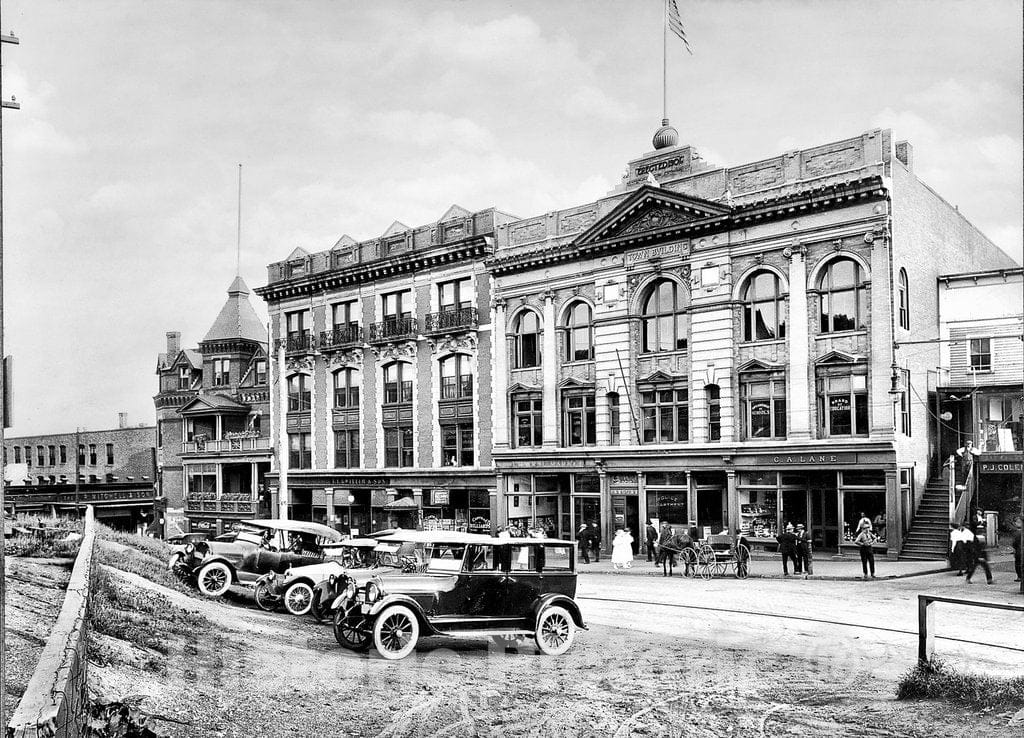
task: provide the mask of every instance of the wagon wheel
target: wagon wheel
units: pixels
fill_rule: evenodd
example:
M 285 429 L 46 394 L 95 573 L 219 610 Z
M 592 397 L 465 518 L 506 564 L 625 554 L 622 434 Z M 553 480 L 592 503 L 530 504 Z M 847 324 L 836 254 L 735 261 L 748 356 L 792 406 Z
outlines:
M 738 579 L 744 579 L 749 576 L 750 554 L 749 547 L 743 544 L 738 544 L 735 553 L 736 558 L 735 569 L 735 574 Z
M 699 573 L 702 579 L 709 580 L 714 576 L 716 567 L 716 556 L 714 550 L 709 546 L 705 544 L 700 547 L 697 552 L 697 558 L 699 569 Z
M 692 578 L 696 576 L 698 572 L 698 559 L 697 552 L 691 547 L 687 547 L 682 550 L 681 555 L 684 567 L 684 575 Z

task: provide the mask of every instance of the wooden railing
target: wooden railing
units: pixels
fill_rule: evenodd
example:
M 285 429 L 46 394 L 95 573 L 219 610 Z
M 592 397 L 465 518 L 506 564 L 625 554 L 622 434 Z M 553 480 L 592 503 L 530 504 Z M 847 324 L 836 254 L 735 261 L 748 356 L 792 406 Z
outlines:
M 184 442 L 182 446 L 182 453 L 244 452 L 251 451 L 269 450 L 271 446 L 270 437 L 257 437 L 255 438 L 239 438 Z
M 234 500 L 230 499 L 214 499 L 186 498 L 185 503 L 185 512 L 201 513 L 252 514 L 256 512 L 258 501 L 250 498 Z
M 929 595 L 918 595 L 918 638 L 919 642 L 918 659 L 921 664 L 930 663 L 934 655 L 935 645 L 935 638 L 934 603 L 938 602 L 972 607 L 1005 610 L 1024 613 L 1024 605 L 1014 605 Z

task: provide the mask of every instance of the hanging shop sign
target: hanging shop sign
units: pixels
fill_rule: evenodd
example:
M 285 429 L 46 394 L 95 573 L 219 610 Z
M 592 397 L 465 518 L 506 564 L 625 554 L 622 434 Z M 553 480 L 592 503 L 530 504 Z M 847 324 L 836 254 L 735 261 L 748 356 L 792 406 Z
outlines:
M 332 478 L 333 486 L 338 487 L 387 487 L 390 482 L 389 478 L 381 476 L 367 477 L 340 476 Z

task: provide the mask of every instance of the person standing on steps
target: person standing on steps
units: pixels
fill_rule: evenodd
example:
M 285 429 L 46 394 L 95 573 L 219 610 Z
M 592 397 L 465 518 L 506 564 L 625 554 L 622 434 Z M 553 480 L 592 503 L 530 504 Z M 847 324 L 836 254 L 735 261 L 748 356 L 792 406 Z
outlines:
M 782 557 L 783 571 L 785 576 L 789 576 L 789 571 L 788 564 L 792 561 L 795 575 L 801 573 L 800 563 L 797 557 L 797 538 L 794 532 L 794 526 L 788 522 L 784 531 L 775 536 L 779 545 L 778 550 Z
M 872 544 L 877 540 L 870 526 L 861 529 L 854 541 L 858 547 L 861 559 L 864 580 L 869 579 L 869 569 L 871 579 L 875 579 L 875 562 Z

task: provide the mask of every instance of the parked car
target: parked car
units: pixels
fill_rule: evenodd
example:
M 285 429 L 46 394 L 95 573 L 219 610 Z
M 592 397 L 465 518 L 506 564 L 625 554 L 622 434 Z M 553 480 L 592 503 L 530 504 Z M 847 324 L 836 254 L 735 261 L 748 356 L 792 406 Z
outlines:
M 321 591 L 316 589 L 318 584 L 327 580 L 332 575 L 336 576 L 346 571 L 371 567 L 373 563 L 373 551 L 378 545 L 378 540 L 369 538 L 353 538 L 324 546 L 324 560 L 320 563 L 287 568 L 283 573 L 269 572 L 257 579 L 254 590 L 254 599 L 260 608 L 271 611 L 283 603 L 289 614 L 300 616 L 315 610 L 317 614 L 322 613 Z
M 340 533 L 326 526 L 308 522 L 280 519 L 243 521 L 233 533 L 211 541 L 190 542 L 173 548 L 169 563 L 170 568 L 184 578 L 194 582 L 201 593 L 211 597 L 219 597 L 226 593 L 231 584 L 252 584 L 261 576 L 269 572 L 284 572 L 288 567 L 317 563 L 323 559 L 323 545 L 341 540 Z
M 332 606 L 335 635 L 341 645 L 360 651 L 371 646 L 385 659 L 399 659 L 411 654 L 421 636 L 490 636 L 500 643 L 532 636 L 541 653 L 558 656 L 570 649 L 577 629 L 586 629 L 575 599 L 576 576 L 573 545 L 568 541 L 529 538 L 497 539 L 477 534 L 435 533 L 433 540 L 426 544 L 427 562 L 425 573 L 403 576 L 377 575 L 361 586 L 349 577 Z

